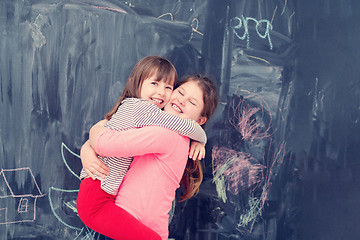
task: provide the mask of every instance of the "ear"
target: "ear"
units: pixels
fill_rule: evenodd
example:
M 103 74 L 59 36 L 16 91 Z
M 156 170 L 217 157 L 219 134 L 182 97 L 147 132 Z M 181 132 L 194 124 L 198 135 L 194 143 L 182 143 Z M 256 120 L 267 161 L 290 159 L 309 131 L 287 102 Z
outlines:
M 202 125 L 206 123 L 207 119 L 206 117 L 200 117 L 196 122 L 200 125 Z

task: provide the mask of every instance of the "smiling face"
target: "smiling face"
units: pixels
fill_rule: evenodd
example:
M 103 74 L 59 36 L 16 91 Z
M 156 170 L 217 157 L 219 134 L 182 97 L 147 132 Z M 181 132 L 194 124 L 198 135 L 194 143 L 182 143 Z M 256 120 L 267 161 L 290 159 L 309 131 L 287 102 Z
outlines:
M 165 106 L 164 110 L 169 113 L 179 116 L 185 119 L 191 119 L 197 122 L 201 125 L 205 123 L 207 119 L 201 115 L 204 107 L 203 92 L 197 82 L 193 81 L 188 81 L 175 89 L 170 99 L 169 103 Z
M 163 108 L 168 102 L 173 91 L 173 86 L 172 81 L 170 81 L 158 80 L 156 75 L 153 75 L 143 80 L 140 93 L 140 98 L 154 104 L 160 108 Z

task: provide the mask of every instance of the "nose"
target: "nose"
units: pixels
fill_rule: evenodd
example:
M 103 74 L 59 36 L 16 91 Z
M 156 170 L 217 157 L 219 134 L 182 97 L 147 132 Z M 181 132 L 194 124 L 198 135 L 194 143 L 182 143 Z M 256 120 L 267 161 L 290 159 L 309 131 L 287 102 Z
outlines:
M 182 105 L 185 105 L 185 102 L 186 100 L 184 96 L 178 96 L 178 98 L 177 98 L 179 103 Z
M 157 90 L 157 92 L 160 96 L 164 96 L 165 92 L 165 89 L 163 87 L 159 87 Z

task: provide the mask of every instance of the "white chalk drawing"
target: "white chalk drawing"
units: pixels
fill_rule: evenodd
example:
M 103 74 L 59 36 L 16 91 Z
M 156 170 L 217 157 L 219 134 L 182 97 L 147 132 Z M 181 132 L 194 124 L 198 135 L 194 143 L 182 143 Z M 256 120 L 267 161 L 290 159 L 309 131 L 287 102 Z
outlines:
M 74 240 L 83 239 L 90 240 L 94 240 L 99 239 L 101 235 L 90 229 L 83 224 L 80 219 L 77 212 L 76 204 L 76 200 L 78 189 L 62 189 L 53 186 L 49 188 L 49 192 L 48 196 L 51 210 L 54 215 L 60 223 L 76 232 Z M 67 162 L 64 154 L 65 150 L 80 160 L 80 156 L 74 152 L 69 149 L 63 142 L 61 145 L 61 153 L 62 159 L 69 172 L 74 176 L 80 181 L 80 176 L 74 172 L 70 167 Z
M 274 28 L 269 20 L 263 19 L 258 20 L 254 18 L 241 16 L 242 17 L 235 17 L 232 19 L 232 23 L 236 26 L 233 26 L 233 31 L 236 37 L 240 39 L 241 40 L 246 40 L 246 44 L 247 48 L 250 48 L 250 33 L 249 29 L 251 29 L 255 28 L 255 30 L 257 34 L 257 36 L 268 41 L 270 50 L 272 50 L 273 46 L 270 35 L 270 31 Z M 249 27 L 249 22 L 253 22 L 255 25 L 255 27 Z M 242 35 L 241 35 L 240 31 L 243 31 Z
M 41 191 L 29 166 L 24 168 L 10 169 L 1 169 L 0 174 L 0 224 L 6 224 L 26 222 L 31 222 L 35 221 L 36 217 L 36 208 L 37 198 L 45 196 Z M 19 187 L 17 182 L 11 180 L 13 179 L 26 179 L 25 187 Z

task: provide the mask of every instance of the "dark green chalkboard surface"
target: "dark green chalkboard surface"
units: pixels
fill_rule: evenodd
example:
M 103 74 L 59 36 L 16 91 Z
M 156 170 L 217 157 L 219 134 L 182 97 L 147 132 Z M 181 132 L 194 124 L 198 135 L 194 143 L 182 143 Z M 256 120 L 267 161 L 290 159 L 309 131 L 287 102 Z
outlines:
M 165 56 L 173 62 L 180 76 L 199 72 L 212 76 L 218 85 L 221 101 L 214 117 L 206 126 L 208 137 L 207 152 L 204 161 L 204 181 L 197 196 L 185 202 L 177 203 L 169 226 L 171 239 L 214 240 L 252 239 L 257 240 L 360 239 L 359 227 L 360 177 L 360 125 L 360 2 L 353 0 L 326 1 L 294 0 L 85 0 L 1 0 L 0 8 L 0 239 L 104 239 L 80 222 L 76 209 L 76 201 L 81 163 L 78 154 L 91 126 L 103 117 L 118 99 L 133 65 L 144 56 L 153 55 Z

